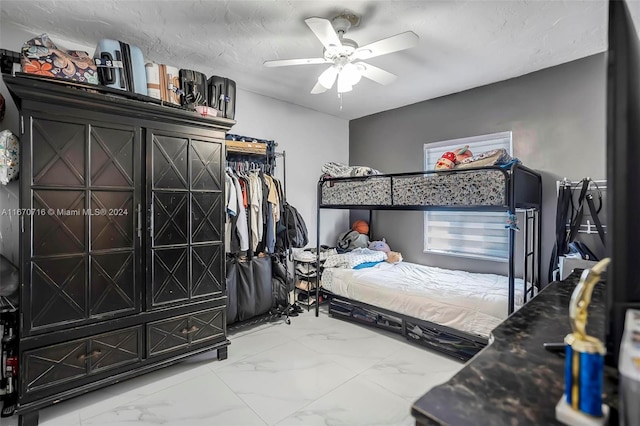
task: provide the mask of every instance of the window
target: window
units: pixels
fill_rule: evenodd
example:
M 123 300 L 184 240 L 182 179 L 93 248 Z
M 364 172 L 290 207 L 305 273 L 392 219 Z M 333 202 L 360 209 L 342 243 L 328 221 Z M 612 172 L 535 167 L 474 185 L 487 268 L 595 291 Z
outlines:
M 506 212 L 479 212 L 438 210 L 440 211 L 426 211 L 424 215 L 424 252 L 503 261 L 508 260 L 508 231 L 505 227 L 506 221 Z M 453 151 L 468 144 L 471 152 L 475 154 L 503 147 L 512 156 L 512 135 L 510 131 L 486 135 L 443 141 L 424 145 L 425 170 L 433 170 L 437 161 L 444 152 Z

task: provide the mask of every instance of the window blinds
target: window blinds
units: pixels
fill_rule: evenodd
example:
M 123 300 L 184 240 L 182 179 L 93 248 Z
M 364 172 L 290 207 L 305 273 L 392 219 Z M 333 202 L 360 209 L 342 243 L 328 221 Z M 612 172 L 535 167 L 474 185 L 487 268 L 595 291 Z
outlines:
M 508 232 L 506 228 L 506 212 L 466 212 L 440 210 L 438 211 L 426 211 L 424 215 L 424 252 L 504 261 L 508 260 Z M 451 140 L 424 145 L 425 170 L 433 170 L 437 161 L 445 151 L 453 151 L 467 145 L 474 154 L 500 148 L 506 149 L 508 153 L 512 156 L 512 137 L 511 132 L 499 133 Z

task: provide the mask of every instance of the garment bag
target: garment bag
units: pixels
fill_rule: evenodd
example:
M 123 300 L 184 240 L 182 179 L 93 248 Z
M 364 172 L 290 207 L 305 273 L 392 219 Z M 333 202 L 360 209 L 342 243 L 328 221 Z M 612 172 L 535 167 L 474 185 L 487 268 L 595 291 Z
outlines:
M 252 264 L 255 294 L 255 315 L 261 315 L 268 312 L 273 307 L 272 280 L 272 271 L 271 258 L 268 256 L 264 257 L 254 257 L 251 262 Z
M 238 320 L 241 321 L 248 319 L 256 315 L 256 294 L 254 281 L 253 260 L 246 257 L 237 258 L 236 268 L 237 290 L 237 304 Z
M 269 257 L 254 257 L 250 258 L 244 257 L 238 259 L 235 264 L 235 277 L 237 285 L 237 320 L 242 321 L 266 313 L 270 310 L 273 304 L 272 289 L 272 284 L 271 280 L 272 274 L 271 262 Z

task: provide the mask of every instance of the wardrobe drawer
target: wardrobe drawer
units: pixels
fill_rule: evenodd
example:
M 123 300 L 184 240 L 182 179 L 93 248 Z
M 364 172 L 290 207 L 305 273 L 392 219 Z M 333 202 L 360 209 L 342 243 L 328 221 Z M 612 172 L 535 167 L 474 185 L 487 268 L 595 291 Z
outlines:
M 142 326 L 138 326 L 101 334 L 32 350 L 26 351 L 22 354 L 22 395 L 44 390 L 53 386 L 68 384 L 94 374 L 129 364 L 141 362 L 141 350 Z
M 226 332 L 226 315 L 225 307 L 223 306 L 152 322 L 147 324 L 147 353 L 148 357 L 158 356 L 170 352 L 184 350 L 196 345 L 210 341 L 224 339 Z

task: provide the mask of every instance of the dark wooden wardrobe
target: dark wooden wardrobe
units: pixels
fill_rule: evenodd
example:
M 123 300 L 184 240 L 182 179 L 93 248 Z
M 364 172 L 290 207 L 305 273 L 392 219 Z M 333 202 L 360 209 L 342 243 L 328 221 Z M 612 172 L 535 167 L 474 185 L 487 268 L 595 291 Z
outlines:
M 235 121 L 213 117 L 202 117 L 193 112 L 158 104 L 144 98 L 129 99 L 114 91 L 92 93 L 83 86 L 24 76 L 3 77 L 20 111 L 21 168 L 20 173 L 20 206 L 26 214 L 20 217 L 21 288 L 20 299 L 18 412 L 24 425 L 36 423 L 38 408 L 174 363 L 188 356 L 216 348 L 218 359 L 227 358 L 224 253 L 224 167 L 225 135 Z

